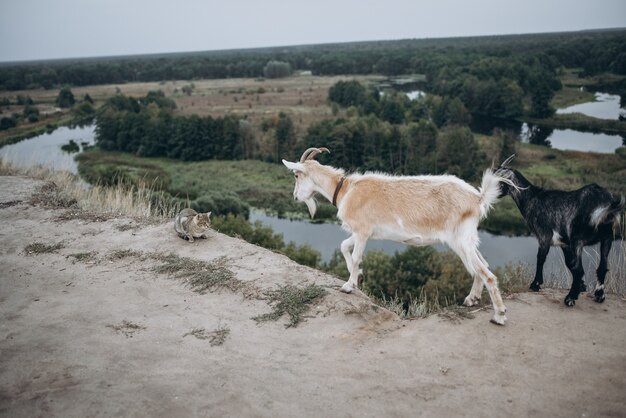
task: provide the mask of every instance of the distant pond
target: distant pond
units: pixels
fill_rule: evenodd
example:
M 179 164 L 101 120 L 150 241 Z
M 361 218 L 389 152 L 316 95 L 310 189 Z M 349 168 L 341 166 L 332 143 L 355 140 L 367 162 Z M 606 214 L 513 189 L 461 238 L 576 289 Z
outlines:
M 483 134 L 488 135 L 492 134 L 494 128 L 498 128 L 508 130 L 514 132 L 518 138 L 520 142 L 550 147 L 561 150 L 570 150 L 587 152 L 606 153 L 614 153 L 617 148 L 626 145 L 626 137 L 601 133 L 582 132 L 570 129 L 556 129 L 544 126 L 525 123 L 509 120 L 505 120 L 487 117 L 473 116 L 471 127 L 472 131 Z
M 618 120 L 622 117 L 626 117 L 626 109 L 620 107 L 621 96 L 598 92 L 594 93 L 595 101 L 583 103 L 560 109 L 557 109 L 556 113 L 560 114 L 581 113 L 593 117 L 601 119 Z
M 495 127 L 516 132 L 519 142 L 528 143 L 550 147 L 561 150 L 572 150 L 585 152 L 608 153 L 614 153 L 616 149 L 622 146 L 626 146 L 626 136 L 597 133 L 583 132 L 570 129 L 557 129 L 509 120 L 478 116 L 474 115 L 471 127 L 472 131 L 487 135 L 491 135 Z M 557 109 L 556 114 L 581 113 L 595 118 L 617 120 L 621 117 L 626 119 L 626 109 L 620 107 L 621 96 L 599 92 L 595 92 L 595 101 L 579 104 L 565 108 Z M 425 97 L 427 93 L 417 88 L 418 83 L 404 85 L 394 87 L 405 92 L 409 100 L 416 100 Z
M 77 164 L 74 159 L 75 154 L 82 151 L 87 146 L 95 144 L 95 125 L 89 125 L 84 127 L 60 127 L 51 133 L 47 133 L 0 148 L 0 157 L 10 161 L 14 166 L 25 168 L 35 166 L 43 166 L 55 170 L 66 170 L 77 174 Z M 67 147 L 71 140 L 76 145 Z M 64 145 L 67 150 L 63 150 Z

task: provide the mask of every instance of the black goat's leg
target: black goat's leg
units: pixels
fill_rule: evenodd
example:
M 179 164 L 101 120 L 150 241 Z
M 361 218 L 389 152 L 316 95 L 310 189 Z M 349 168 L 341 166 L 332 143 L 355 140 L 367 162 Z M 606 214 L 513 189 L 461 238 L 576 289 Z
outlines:
M 580 289 L 584 274 L 584 270 L 582 264 L 582 248 L 576 247 L 563 247 L 563 252 L 566 264 L 572 275 L 572 284 L 569 292 L 564 301 L 565 304 L 570 307 L 575 305 L 575 300 L 577 300 L 580 293 Z
M 607 264 L 608 256 L 610 252 L 612 245 L 612 237 L 605 237 L 601 242 L 600 257 L 600 261 L 599 266 L 596 272 L 597 276 L 597 280 L 596 287 L 594 292 L 595 302 L 602 303 L 605 299 L 605 294 L 604 290 L 605 284 L 605 278 L 608 271 Z
M 536 292 L 540 290 L 543 283 L 543 267 L 548 253 L 550 249 L 550 243 L 541 243 L 540 241 L 537 256 L 536 268 L 536 272 L 534 280 L 530 286 L 530 290 L 534 291 Z

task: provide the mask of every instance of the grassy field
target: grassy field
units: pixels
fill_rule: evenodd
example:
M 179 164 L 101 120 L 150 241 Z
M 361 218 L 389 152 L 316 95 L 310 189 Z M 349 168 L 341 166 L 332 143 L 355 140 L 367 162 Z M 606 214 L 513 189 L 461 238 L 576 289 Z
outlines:
M 207 201 L 211 202 L 226 196 L 232 196 L 233 200 L 242 202 L 248 207 L 262 208 L 282 216 L 299 217 L 309 217 L 305 205 L 295 202 L 292 195 L 294 184 L 293 175 L 282 165 L 267 163 L 255 160 L 186 162 L 161 158 L 141 158 L 129 154 L 106 152 L 91 150 L 78 156 L 79 173 L 90 182 L 102 182 L 115 183 L 119 178 L 137 184 L 142 184 L 157 190 L 162 190 L 188 206 L 194 203 Z M 320 210 L 321 215 L 332 216 L 336 210 L 330 205 L 324 205 Z
M 235 114 L 247 118 L 257 129 L 264 118 L 273 117 L 282 111 L 292 118 L 301 134 L 313 123 L 331 116 L 331 109 L 326 102 L 329 88 L 339 80 L 358 80 L 364 84 L 375 83 L 385 78 L 381 76 L 332 76 L 326 77 L 306 75 L 295 75 L 291 77 L 279 79 L 230 79 L 133 83 L 78 87 L 72 87 L 72 93 L 78 102 L 87 94 L 93 99 L 96 108 L 103 104 L 108 98 L 120 93 L 128 96 L 137 97 L 145 96 L 149 91 L 161 90 L 178 104 L 176 113 L 181 115 L 220 116 Z M 17 95 L 30 96 L 42 114 L 40 121 L 34 123 L 22 122 L 16 128 L 0 132 L 0 146 L 11 142 L 16 137 L 22 137 L 49 124 L 59 124 L 68 123 L 71 118 L 68 110 L 57 109 L 55 103 L 59 89 L 37 89 L 9 92 L 0 90 L 0 99 L 6 97 L 13 103 Z M 5 114 L 21 113 L 24 107 L 14 105 L 0 109 Z

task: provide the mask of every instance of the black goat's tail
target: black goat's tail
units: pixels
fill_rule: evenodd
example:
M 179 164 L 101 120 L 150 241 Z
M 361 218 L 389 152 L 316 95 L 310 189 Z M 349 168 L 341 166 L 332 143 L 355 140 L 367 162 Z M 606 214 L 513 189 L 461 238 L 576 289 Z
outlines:
M 607 220 L 610 224 L 612 222 L 614 226 L 614 230 L 617 229 L 622 240 L 626 235 L 624 228 L 624 223 L 623 221 L 626 217 L 624 213 L 624 210 L 626 206 L 626 200 L 623 194 L 620 199 L 612 202 L 609 208 L 609 215 L 607 216 Z
M 597 227 L 603 224 L 613 224 L 614 226 L 618 226 L 622 217 L 622 215 L 626 206 L 626 200 L 622 194 L 621 199 L 612 201 L 610 205 L 603 208 L 597 209 L 592 216 L 592 222 L 594 222 Z
M 605 224 L 610 224 L 619 225 L 621 219 L 624 211 L 624 207 L 626 207 L 626 200 L 623 194 L 620 199 L 612 201 L 610 206 L 607 209 L 602 220 L 599 222 Z

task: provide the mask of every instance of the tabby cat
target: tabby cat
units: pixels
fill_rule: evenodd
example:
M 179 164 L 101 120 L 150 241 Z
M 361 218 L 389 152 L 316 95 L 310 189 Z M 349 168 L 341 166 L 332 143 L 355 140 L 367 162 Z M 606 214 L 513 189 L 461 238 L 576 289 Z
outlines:
M 174 227 L 179 236 L 184 239 L 188 239 L 190 243 L 193 242 L 195 238 L 206 238 L 206 232 L 210 225 L 210 216 L 211 212 L 205 213 L 197 213 L 194 209 L 186 208 L 181 211 L 176 217 L 174 223 Z

